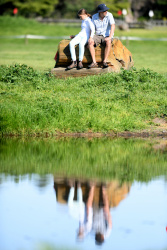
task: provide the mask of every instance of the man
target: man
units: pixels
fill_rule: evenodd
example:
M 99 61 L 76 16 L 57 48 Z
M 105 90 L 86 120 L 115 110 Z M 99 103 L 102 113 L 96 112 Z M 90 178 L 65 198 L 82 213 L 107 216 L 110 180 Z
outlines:
M 108 67 L 107 60 L 110 50 L 111 46 L 111 42 L 113 38 L 115 27 L 115 22 L 113 16 L 110 12 L 106 11 L 109 9 L 105 4 L 99 4 L 97 8 L 98 13 L 94 14 L 92 18 L 92 22 L 94 23 L 95 27 L 95 31 L 96 33 L 93 38 L 91 37 L 89 38 L 89 42 L 88 44 L 91 56 L 92 56 L 92 60 L 93 62 L 87 67 L 90 68 L 94 68 L 98 67 L 95 56 L 95 47 L 99 45 L 97 44 L 103 44 L 105 45 L 104 58 L 103 63 L 103 67 L 106 68 Z
M 82 224 L 80 224 L 78 239 L 82 239 L 89 233 L 93 231 L 95 234 L 95 240 L 96 244 L 101 245 L 110 235 L 112 228 L 112 220 L 109 208 L 109 204 L 107 190 L 106 186 L 103 183 L 100 188 L 99 199 L 99 203 L 100 204 L 96 205 L 93 204 L 95 192 L 95 184 L 90 184 L 90 188 L 86 205 L 86 213 L 84 219 L 82 220 Z

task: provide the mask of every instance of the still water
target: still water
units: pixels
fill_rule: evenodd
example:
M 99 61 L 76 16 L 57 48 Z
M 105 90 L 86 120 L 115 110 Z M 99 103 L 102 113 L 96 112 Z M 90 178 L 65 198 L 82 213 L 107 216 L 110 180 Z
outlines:
M 112 249 L 143 250 L 150 249 L 167 250 L 167 140 L 117 139 L 65 139 L 57 140 L 41 139 L 37 140 L 9 139 L 0 142 L 0 249 L 4 250 L 35 249 L 97 249 L 101 248 L 105 250 Z M 97 232 L 102 231 L 103 239 L 101 243 L 95 237 Z

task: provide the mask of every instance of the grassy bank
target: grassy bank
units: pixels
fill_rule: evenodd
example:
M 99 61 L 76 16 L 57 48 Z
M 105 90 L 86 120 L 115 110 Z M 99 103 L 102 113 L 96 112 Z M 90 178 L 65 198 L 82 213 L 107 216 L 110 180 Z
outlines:
M 0 131 L 1 135 L 10 133 L 26 135 L 42 132 L 48 132 L 52 134 L 59 132 L 91 132 L 130 131 L 141 130 L 148 127 L 153 124 L 152 120 L 156 117 L 162 117 L 166 120 L 167 110 L 167 100 L 166 73 L 167 63 L 166 58 L 167 48 L 167 42 L 157 42 L 153 41 L 141 42 L 130 41 L 128 48 L 132 53 L 136 68 L 129 72 L 123 71 L 119 74 L 108 74 L 100 76 L 94 76 L 82 78 L 61 80 L 54 77 L 50 77 L 49 72 L 54 66 L 54 56 L 57 50 L 59 40 L 29 40 L 27 45 L 24 40 L 10 39 L 0 39 L 0 53 L 1 51 L 0 64 L 5 66 L 0 66 Z M 31 34 L 52 36 L 63 35 L 77 34 L 80 29 L 80 25 L 56 24 L 42 24 L 35 21 L 22 18 L 0 17 L 0 35 L 14 35 Z M 166 28 L 158 28 L 151 30 L 131 30 L 124 33 L 118 30 L 115 31 L 115 36 L 125 35 L 152 38 L 167 37 Z
M 167 92 L 166 77 L 147 69 L 123 71 L 119 74 L 107 74 L 99 76 L 93 76 L 82 78 L 57 79 L 49 75 L 49 73 L 42 73 L 24 65 L 13 65 L 8 67 L 4 66 L 0 66 L 0 91 L 1 95 L 0 108 L 0 126 L 1 135 L 11 133 L 25 135 L 42 132 L 48 132 L 52 134 L 59 132 L 86 132 L 90 131 L 94 132 L 127 131 L 131 131 L 140 130 L 148 127 L 153 124 L 152 120 L 156 117 L 161 117 L 165 118 L 167 114 Z

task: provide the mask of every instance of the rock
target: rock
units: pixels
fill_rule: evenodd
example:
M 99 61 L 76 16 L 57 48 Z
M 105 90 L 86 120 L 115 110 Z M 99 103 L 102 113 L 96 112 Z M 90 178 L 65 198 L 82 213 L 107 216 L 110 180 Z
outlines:
M 123 23 L 119 25 L 118 26 L 119 29 L 122 30 L 127 31 L 129 29 L 129 25 L 128 24 L 124 22 L 125 23 Z
M 131 53 L 122 43 L 119 39 L 115 38 L 114 38 L 112 42 L 111 50 L 110 51 L 107 62 L 109 66 L 106 71 L 102 68 L 102 64 L 104 56 L 104 51 L 105 47 L 101 45 L 100 45 L 95 48 L 96 60 L 98 64 L 99 67 L 96 69 L 92 69 L 88 70 L 87 67 L 92 61 L 92 59 L 88 48 L 86 46 L 83 60 L 83 64 L 84 68 L 80 70 L 75 69 L 68 71 L 66 71 L 66 67 L 71 63 L 71 57 L 69 49 L 69 44 L 70 40 L 62 40 L 59 44 L 57 53 L 55 57 L 56 63 L 55 67 L 51 72 L 58 77 L 63 77 L 70 76 L 72 72 L 72 76 L 84 76 L 92 74 L 98 74 L 110 72 L 119 72 L 121 68 L 129 70 L 134 64 Z M 78 60 L 79 51 L 79 47 L 77 44 L 76 49 L 76 54 Z

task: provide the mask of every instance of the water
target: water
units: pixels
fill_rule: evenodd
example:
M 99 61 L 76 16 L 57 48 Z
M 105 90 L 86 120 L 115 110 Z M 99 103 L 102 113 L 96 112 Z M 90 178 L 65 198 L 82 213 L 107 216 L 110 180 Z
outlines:
M 91 140 L 82 139 L 62 140 L 17 140 L 2 140 L 0 146 L 0 245 L 0 249 L 4 250 L 35 249 L 99 249 L 99 247 L 106 250 L 110 249 L 119 250 L 126 249 L 131 250 L 137 250 L 156 249 L 163 250 L 167 249 L 167 171 L 167 148 L 165 140 L 137 140 L 131 139 L 103 140 L 99 139 Z M 97 207 L 101 186 L 107 191 L 109 212 L 112 219 L 112 228 L 108 238 L 104 242 L 101 246 L 95 244 L 95 235 L 92 229 L 80 242 L 77 238 L 79 226 L 79 210 L 77 206 L 70 208 L 68 201 L 71 183 L 75 183 L 75 192 L 77 188 L 77 183 L 81 185 L 84 203 L 88 200 L 90 188 L 94 186 L 94 206 Z

